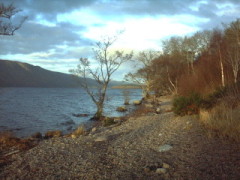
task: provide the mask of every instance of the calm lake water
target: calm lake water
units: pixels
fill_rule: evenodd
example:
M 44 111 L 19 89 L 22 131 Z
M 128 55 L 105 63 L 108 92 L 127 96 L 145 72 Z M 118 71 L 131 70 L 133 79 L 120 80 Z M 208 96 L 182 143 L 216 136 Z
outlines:
M 96 108 L 90 98 L 83 89 L 77 88 L 0 88 L 0 131 L 10 131 L 19 137 L 26 137 L 31 135 L 36 132 L 44 133 L 50 130 L 61 130 L 65 133 L 72 130 L 81 124 L 89 122 L 89 119 L 93 116 L 96 111 Z M 116 108 L 123 105 L 124 99 L 123 90 L 119 89 L 109 89 L 104 111 L 106 116 L 123 116 L 123 113 L 116 112 Z M 141 99 L 141 89 L 129 89 L 130 101 Z M 89 114 L 89 117 L 76 117 L 72 114 L 80 114 L 78 113 Z M 133 110 L 134 106 L 128 106 L 129 110 Z

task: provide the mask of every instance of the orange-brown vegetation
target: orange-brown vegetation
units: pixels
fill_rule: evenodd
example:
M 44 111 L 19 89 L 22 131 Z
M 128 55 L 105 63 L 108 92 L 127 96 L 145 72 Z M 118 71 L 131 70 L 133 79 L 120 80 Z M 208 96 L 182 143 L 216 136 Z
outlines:
M 201 119 L 205 125 L 214 130 L 218 129 L 224 136 L 228 136 L 236 139 L 240 138 L 239 131 L 239 115 L 238 111 L 240 107 L 239 104 L 240 100 L 238 96 L 239 88 L 240 54 L 240 18 L 224 26 L 222 30 L 217 30 L 197 32 L 191 36 L 179 37 L 173 37 L 163 42 L 163 52 L 158 57 L 153 59 L 150 64 L 140 71 L 145 73 L 145 76 L 151 77 L 150 83 L 151 90 L 154 91 L 156 96 L 160 96 L 167 93 L 170 94 L 175 94 L 177 98 L 174 102 L 174 112 L 180 115 L 193 114 L 201 112 Z
M 35 140 L 29 139 L 21 139 L 14 136 L 9 132 L 1 132 L 0 135 L 0 168 L 1 168 L 11 162 L 11 156 L 16 153 L 26 150 L 27 150 L 35 146 L 36 144 L 37 143 L 33 141 Z

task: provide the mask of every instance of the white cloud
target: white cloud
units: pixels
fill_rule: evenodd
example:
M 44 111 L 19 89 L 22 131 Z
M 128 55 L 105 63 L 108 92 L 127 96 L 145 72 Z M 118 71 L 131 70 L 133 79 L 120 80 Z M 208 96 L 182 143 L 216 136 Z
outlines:
M 168 37 L 174 35 L 179 35 L 179 36 L 188 34 L 196 31 L 199 29 L 195 26 L 192 26 L 192 24 L 195 24 L 196 18 L 185 15 L 180 16 L 176 16 L 168 17 L 163 16 L 155 17 L 150 17 L 150 16 L 142 18 L 127 18 L 122 22 L 115 22 L 111 21 L 107 22 L 105 26 L 97 27 L 89 27 L 89 31 L 83 32 L 83 36 L 90 39 L 97 40 L 101 40 L 101 35 L 105 36 L 107 35 L 111 36 L 115 34 L 119 30 L 125 29 L 123 34 L 120 38 L 116 43 L 119 48 L 133 49 L 137 50 L 152 49 L 159 49 L 160 42 L 163 38 Z

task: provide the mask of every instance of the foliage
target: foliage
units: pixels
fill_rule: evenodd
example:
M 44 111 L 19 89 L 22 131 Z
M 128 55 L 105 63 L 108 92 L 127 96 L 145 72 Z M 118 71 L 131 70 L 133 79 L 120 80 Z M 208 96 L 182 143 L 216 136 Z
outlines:
M 139 52 L 136 58 L 135 63 L 135 69 L 138 68 L 135 72 L 127 73 L 129 74 L 125 75 L 125 79 L 126 81 L 130 81 L 136 83 L 140 85 L 143 91 L 143 97 L 148 97 L 153 86 L 153 74 L 152 61 L 158 57 L 159 56 L 159 52 L 150 50 L 148 51 L 143 51 Z
M 203 101 L 202 97 L 198 94 L 197 93 L 193 93 L 186 97 L 185 96 L 181 96 L 174 98 L 173 103 L 173 110 L 175 114 L 180 115 L 193 114 L 197 114 L 199 111 L 199 109 Z

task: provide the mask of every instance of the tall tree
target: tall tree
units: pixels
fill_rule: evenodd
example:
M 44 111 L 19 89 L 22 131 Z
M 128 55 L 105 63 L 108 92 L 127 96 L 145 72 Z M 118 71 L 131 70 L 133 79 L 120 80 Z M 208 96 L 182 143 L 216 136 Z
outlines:
M 13 6 L 13 4 L 7 5 L 2 4 L 4 3 L 0 3 L 0 35 L 8 35 L 6 36 L 14 35 L 14 32 L 20 28 L 22 28 L 21 27 L 23 23 L 26 19 L 28 17 L 23 17 L 20 22 L 16 25 L 14 25 L 11 21 L 11 20 L 20 10 Z
M 223 35 L 222 31 L 218 30 L 214 30 L 213 33 L 210 43 L 209 49 L 209 53 L 213 56 L 216 55 L 219 61 L 220 70 L 221 78 L 221 83 L 222 87 L 225 87 L 225 76 L 224 63 L 223 52 L 223 48 L 224 44 Z
M 134 67 L 136 68 L 140 68 L 135 72 L 131 73 L 128 73 L 125 77 L 125 78 L 127 81 L 131 81 L 139 84 L 141 87 L 143 91 L 143 96 L 144 98 L 148 98 L 149 95 L 151 90 L 152 82 L 152 72 L 151 64 L 152 60 L 153 60 L 159 56 L 159 52 L 150 50 L 145 50 L 147 51 L 142 51 L 138 53 L 135 63 L 138 65 Z
M 121 65 L 125 62 L 130 60 L 134 54 L 132 53 L 127 54 L 122 51 L 111 51 L 111 47 L 114 43 L 116 41 L 116 37 L 107 37 L 101 41 L 96 43 L 93 50 L 94 57 L 98 67 L 91 66 L 91 61 L 86 58 L 80 58 L 79 64 L 77 68 L 69 71 L 73 74 L 83 78 L 83 80 L 80 85 L 88 94 L 97 107 L 97 110 L 93 118 L 94 119 L 99 120 L 103 116 L 104 104 L 105 99 L 109 83 L 114 72 L 118 70 Z M 97 83 L 97 87 L 94 89 L 90 87 L 87 82 L 88 77 L 94 79 Z
M 230 25 L 226 27 L 225 32 L 225 37 L 227 45 L 227 60 L 230 65 L 231 66 L 234 78 L 234 82 L 235 84 L 238 80 L 238 74 L 240 70 L 240 19 L 237 19 L 237 20 L 231 23 L 230 24 Z

